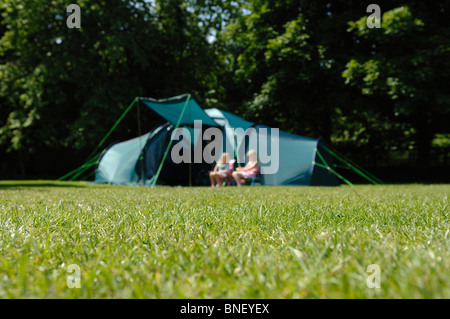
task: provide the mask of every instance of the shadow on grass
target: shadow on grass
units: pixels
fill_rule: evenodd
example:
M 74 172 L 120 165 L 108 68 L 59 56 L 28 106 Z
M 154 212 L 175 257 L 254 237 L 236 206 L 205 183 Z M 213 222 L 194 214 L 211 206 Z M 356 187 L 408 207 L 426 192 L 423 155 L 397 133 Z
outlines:
M 58 181 L 40 180 L 27 180 L 29 181 L 21 180 L 9 180 L 7 181 L 0 181 L 0 190 L 4 189 L 19 188 L 25 188 L 48 187 L 52 187 L 75 188 L 79 188 L 94 187 L 98 184 L 91 184 L 87 182 L 62 182 Z

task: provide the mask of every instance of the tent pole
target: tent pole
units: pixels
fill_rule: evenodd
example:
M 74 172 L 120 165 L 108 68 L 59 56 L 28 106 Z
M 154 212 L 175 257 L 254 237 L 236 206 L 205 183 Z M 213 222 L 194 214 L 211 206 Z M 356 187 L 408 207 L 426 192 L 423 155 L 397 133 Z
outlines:
M 83 165 L 82 165 L 77 169 L 65 175 L 58 179 L 58 180 L 62 180 L 69 176 L 74 174 L 76 170 L 77 171 L 83 168 L 85 168 L 85 166 L 92 158 L 93 160 L 93 156 L 95 153 L 103 144 L 109 136 L 114 130 L 122 120 L 125 116 L 138 100 L 137 96 L 133 101 L 123 113 L 110 130 L 95 148 L 88 157 Z M 80 175 L 79 174 L 74 177 L 70 180 L 72 180 Z
M 352 166 L 359 169 L 360 170 L 373 179 L 380 184 L 385 184 L 382 181 L 372 174 L 347 158 L 346 158 L 335 150 L 332 151 L 332 150 L 324 146 L 322 146 L 325 150 L 334 156 L 340 156 L 341 159 L 340 160 L 352 168 Z
M 314 161 L 313 160 L 313 164 L 319 167 L 323 168 L 327 170 L 342 180 L 347 184 L 348 184 L 358 197 L 362 197 L 355 191 L 353 184 L 335 171 L 335 170 L 332 169 L 325 160 L 316 147 L 316 152 L 319 156 L 319 157 L 322 161 L 324 165 L 321 164 Z
M 71 178 L 70 177 L 69 181 L 73 181 L 82 174 L 86 171 L 91 167 L 97 164 L 97 159 L 94 160 L 94 159 L 88 162 L 83 165 L 81 170 Z
M 56 180 L 58 181 L 62 181 L 70 176 L 75 174 L 86 167 L 86 165 L 87 165 L 91 164 L 92 160 L 93 160 L 97 161 L 99 157 L 103 152 L 100 153 L 91 158 L 91 160 L 87 161 L 79 167 L 75 169 L 61 177 Z
M 160 164 L 156 173 L 153 179 L 152 186 L 153 187 L 155 186 L 158 179 L 164 163 L 169 151 L 173 141 L 171 137 L 167 147 Z M 177 130 L 180 124 L 186 108 L 191 97 L 191 94 L 188 94 L 188 96 L 184 105 L 181 113 L 178 119 L 178 121 L 174 130 L 172 133 Z
M 316 147 L 316 152 L 320 159 L 323 163 L 323 165 L 314 161 L 313 164 L 319 167 L 326 169 L 342 180 L 346 183 L 351 186 L 355 186 L 353 184 L 339 174 L 328 165 L 324 158 Z
M 380 181 L 380 180 L 371 174 L 360 167 L 358 169 L 356 164 L 354 165 L 337 154 L 326 147 L 322 146 L 323 149 L 346 165 L 355 172 L 370 182 L 375 185 L 382 184 L 384 183 Z
M 141 139 L 141 134 L 142 136 L 141 129 L 140 110 L 140 100 L 138 100 L 137 103 L 137 118 L 138 134 L 139 138 L 140 154 L 139 160 L 141 161 L 141 174 L 140 178 L 141 180 L 141 184 L 144 185 L 144 165 L 143 167 L 144 161 L 143 163 L 144 156 Z
M 80 179 L 80 181 L 84 181 L 88 178 L 95 174 L 96 173 L 95 169 L 94 171 L 90 173 L 84 177 Z
M 192 144 L 191 146 L 191 158 L 189 162 L 189 187 L 192 187 L 192 160 L 193 160 L 192 156 L 193 154 L 195 159 L 195 156 L 192 151 Z M 192 122 L 191 109 L 190 107 L 188 111 L 189 113 L 189 121 Z M 194 127 L 194 131 L 193 129 L 194 135 L 194 139 L 195 137 L 195 124 Z M 195 152 L 195 139 L 194 141 L 194 154 Z
M 131 109 L 138 100 L 138 97 L 136 97 L 133 101 L 123 113 L 120 117 L 112 127 L 101 141 L 96 147 L 86 161 L 86 162 L 91 159 L 92 155 L 101 147 L 106 140 L 115 129 L 125 116 Z
M 357 196 L 361 198 L 361 196 L 355 191 L 354 186 L 354 185 L 330 167 L 328 164 L 324 165 L 321 164 L 314 161 L 313 164 L 317 166 L 327 170 L 336 176 L 350 186 L 350 187 Z
M 354 186 L 353 184 L 339 174 L 328 166 L 323 165 L 314 161 L 313 164 L 317 166 L 327 170 L 329 171 L 342 180 L 347 184 L 350 186 Z

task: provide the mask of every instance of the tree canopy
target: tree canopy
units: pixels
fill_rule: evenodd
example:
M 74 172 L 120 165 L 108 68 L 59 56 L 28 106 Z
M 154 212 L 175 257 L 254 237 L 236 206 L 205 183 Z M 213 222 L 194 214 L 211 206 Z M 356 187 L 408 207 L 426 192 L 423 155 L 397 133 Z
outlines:
M 81 28 L 67 28 L 66 1 L 3 0 L 0 5 L 0 151 L 19 154 L 22 164 L 32 154 L 41 155 L 51 149 L 88 154 L 136 96 L 163 98 L 191 92 L 203 107 L 220 107 L 249 119 L 299 134 L 323 139 L 337 146 L 351 145 L 381 152 L 393 146 L 418 148 L 420 166 L 428 166 L 432 141 L 438 139 L 441 145 L 447 145 L 449 130 L 450 96 L 447 88 L 450 72 L 450 4 L 445 1 L 422 2 L 393 0 L 379 3 L 382 13 L 381 28 L 367 28 L 367 4 L 356 1 L 267 0 L 231 1 L 209 0 L 144 0 L 76 1 L 81 9 Z M 112 138 L 118 140 L 137 135 L 131 124 L 118 127 Z M 135 123 L 135 114 L 128 123 Z

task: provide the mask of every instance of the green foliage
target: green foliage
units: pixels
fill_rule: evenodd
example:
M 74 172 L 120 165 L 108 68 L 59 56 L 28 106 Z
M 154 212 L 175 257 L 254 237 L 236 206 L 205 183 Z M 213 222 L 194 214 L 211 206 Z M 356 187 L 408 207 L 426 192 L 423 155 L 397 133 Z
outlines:
M 237 17 L 222 34 L 229 47 L 229 65 L 234 77 L 231 100 L 238 98 L 246 101 L 245 106 L 239 111 L 250 119 L 299 134 L 323 138 L 329 142 L 333 133 L 339 134 L 334 125 L 337 115 L 336 108 L 347 111 L 352 106 L 351 89 L 347 88 L 341 78 L 341 73 L 345 65 L 348 52 L 354 44 L 351 35 L 345 31 L 348 18 L 361 8 L 361 4 L 339 1 L 332 4 L 320 4 L 307 1 L 283 1 L 253 0 L 245 6 L 245 13 Z
M 81 9 L 81 29 L 69 29 L 66 25 L 66 1 L 57 0 L 44 2 L 7 0 L 2 2 L 3 24 L 6 28 L 1 41 L 0 53 L 6 63 L 0 64 L 0 97 L 5 99 L 7 121 L 3 125 L 0 143 L 9 145 L 11 149 L 23 149 L 27 151 L 45 145 L 55 148 L 88 149 L 94 146 L 136 96 L 166 97 L 189 92 L 200 95 L 212 89 L 220 90 L 215 73 L 215 52 L 208 49 L 205 33 L 199 25 L 196 15 L 187 11 L 185 2 L 173 1 L 81 1 L 77 2 Z M 116 136 L 123 136 L 127 129 L 121 127 Z
M 80 0 L 82 29 L 70 29 L 66 27 L 67 3 L 61 0 L 40 2 L 32 0 L 3 0 L 0 6 L 0 148 L 19 151 L 25 159 L 35 151 L 41 157 L 44 150 L 65 151 L 88 155 L 136 96 L 163 98 L 191 92 L 202 106 L 222 108 L 252 120 L 290 132 L 323 139 L 341 146 L 350 144 L 382 151 L 393 145 L 418 147 L 421 161 L 425 163 L 434 134 L 447 134 L 450 114 L 450 96 L 447 89 L 450 71 L 450 29 L 447 22 L 450 9 L 448 2 L 438 1 L 426 5 L 421 1 L 389 1 L 382 3 L 382 28 L 369 29 L 366 24 L 366 5 L 356 0 L 321 2 L 306 0 L 257 0 L 243 1 L 195 0 L 171 1 Z M 137 135 L 136 114 L 131 112 L 106 143 L 123 140 Z M 160 119 L 142 114 L 142 130 L 150 130 Z
M 390 39 L 383 36 L 395 36 L 399 38 L 410 35 L 413 32 L 418 32 L 422 30 L 424 25 L 423 21 L 413 16 L 408 6 L 403 6 L 384 12 L 381 19 L 382 23 L 381 28 L 377 33 L 380 41 Z M 367 17 L 363 17 L 356 21 L 349 21 L 349 31 L 355 31 L 359 36 L 364 37 L 374 34 L 373 29 L 367 27 Z
M 450 113 L 450 96 L 444 84 L 450 80 L 450 27 L 443 25 L 437 24 L 419 10 L 414 11 L 407 6 L 402 6 L 383 13 L 381 29 L 371 29 L 366 27 L 366 16 L 354 22 L 349 22 L 349 30 L 356 34 L 361 41 L 361 46 L 370 47 L 370 50 L 362 51 L 359 56 L 350 59 L 342 75 L 346 83 L 358 87 L 363 95 L 373 96 L 378 95 L 388 97 L 392 102 L 393 107 L 390 112 L 394 117 L 395 122 L 411 125 L 417 133 L 413 136 L 419 148 L 419 156 L 425 163 L 434 134 L 448 131 L 448 124 Z M 419 18 L 420 14 L 424 16 L 427 20 Z
M 2 254 L 0 265 L 0 297 L 7 298 L 269 298 L 446 298 L 450 296 L 449 281 L 449 221 L 448 203 L 449 185 L 358 186 L 353 188 L 344 186 L 337 188 L 295 187 L 199 188 L 172 189 L 163 187 L 147 188 L 96 186 L 80 183 L 31 182 L 0 182 L 0 247 Z M 367 266 L 377 263 L 381 270 L 381 289 L 367 288 Z M 67 287 L 68 267 L 72 263 L 81 267 L 80 289 Z
M 432 142 L 433 146 L 443 148 L 449 148 L 450 146 L 450 134 L 436 134 L 436 135 Z

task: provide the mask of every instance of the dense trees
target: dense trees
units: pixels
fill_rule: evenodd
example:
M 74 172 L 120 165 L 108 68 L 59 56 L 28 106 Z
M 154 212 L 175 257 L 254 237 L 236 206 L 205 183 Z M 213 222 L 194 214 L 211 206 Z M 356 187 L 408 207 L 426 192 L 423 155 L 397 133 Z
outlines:
M 0 152 L 16 153 L 24 174 L 30 154 L 40 157 L 50 150 L 62 150 L 86 156 L 125 109 L 135 96 L 167 97 L 189 92 L 204 106 L 219 106 L 254 120 L 300 134 L 322 138 L 338 146 L 351 145 L 378 151 L 389 149 L 392 145 L 419 148 L 420 162 L 425 167 L 429 161 L 431 141 L 438 133 L 444 145 L 448 131 L 450 97 L 447 89 L 450 71 L 450 32 L 448 20 L 450 9 L 448 2 L 386 1 L 379 3 L 383 13 L 381 29 L 369 29 L 366 25 L 366 4 L 359 1 L 257 0 L 239 1 L 199 0 L 142 0 L 78 1 L 82 14 L 82 29 L 69 29 L 66 25 L 66 2 L 59 0 L 40 2 L 29 0 L 2 0 L 0 8 Z M 111 138 L 117 140 L 136 135 L 134 114 L 130 114 L 125 125 L 121 125 Z M 60 166 L 62 172 L 68 169 L 69 164 Z
M 332 122 L 336 115 L 335 109 L 344 106 L 350 97 L 341 78 L 341 74 L 354 42 L 351 35 L 346 32 L 347 23 L 352 16 L 356 18 L 356 11 L 364 9 L 360 4 L 356 5 L 348 1 L 340 1 L 320 4 L 310 1 L 283 1 L 255 0 L 248 3 L 248 14 L 239 17 L 230 25 L 225 33 L 230 44 L 228 48 L 234 76 L 234 84 L 241 88 L 241 93 L 236 98 L 247 101 L 242 111 L 249 117 L 276 126 L 280 126 L 302 134 L 318 136 L 330 141 L 332 130 Z
M 214 57 L 196 18 L 186 12 L 186 3 L 178 1 L 78 1 L 82 12 L 82 29 L 69 29 L 66 25 L 66 2 L 58 0 L 44 2 L 11 0 L 3 2 L 2 9 L 3 24 L 6 28 L 1 44 L 2 62 L 1 79 L 2 114 L 8 114 L 1 130 L 1 143 L 10 149 L 29 154 L 44 146 L 55 148 L 68 148 L 74 151 L 92 149 L 120 115 L 135 96 L 165 97 L 188 92 L 206 92 L 217 80 L 213 71 Z M 117 135 L 124 134 L 123 126 L 118 129 Z
M 450 101 L 450 93 L 448 89 L 448 84 L 450 80 L 450 25 L 446 23 L 450 9 L 449 2 L 435 2 L 425 7 L 417 5 L 403 6 L 384 12 L 382 19 L 382 29 L 368 29 L 364 18 L 350 23 L 350 31 L 357 35 L 368 50 L 360 50 L 358 56 L 350 59 L 343 74 L 347 84 L 359 86 L 362 94 L 370 96 L 378 95 L 391 100 L 388 110 L 394 117 L 393 122 L 402 123 L 409 128 L 404 133 L 412 133 L 412 140 L 403 135 L 403 139 L 418 147 L 419 163 L 423 167 L 428 165 L 431 142 L 436 133 L 448 131 L 449 127 Z M 376 111 L 383 112 L 383 105 L 374 105 Z

